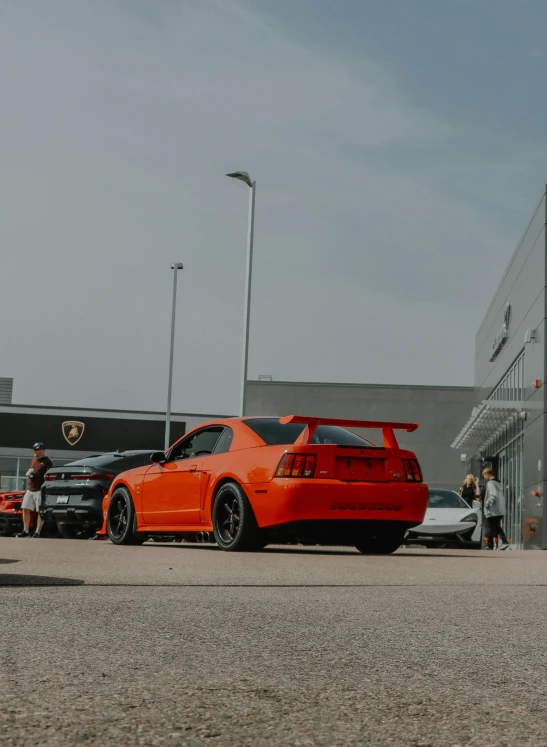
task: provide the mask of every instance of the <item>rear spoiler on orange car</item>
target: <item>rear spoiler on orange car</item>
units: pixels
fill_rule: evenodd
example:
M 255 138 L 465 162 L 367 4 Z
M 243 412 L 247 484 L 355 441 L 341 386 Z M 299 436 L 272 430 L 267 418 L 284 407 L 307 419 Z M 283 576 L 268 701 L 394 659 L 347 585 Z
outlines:
M 297 415 L 288 415 L 280 418 L 280 424 L 296 423 L 305 424 L 307 427 L 299 437 L 295 443 L 304 445 L 309 444 L 312 437 L 318 425 L 322 425 L 337 426 L 345 428 L 381 429 L 383 434 L 383 440 L 384 448 L 397 449 L 398 444 L 393 430 L 403 430 L 407 432 L 413 432 L 419 427 L 419 423 L 411 423 L 380 421 L 352 420 L 348 419 L 296 416 Z

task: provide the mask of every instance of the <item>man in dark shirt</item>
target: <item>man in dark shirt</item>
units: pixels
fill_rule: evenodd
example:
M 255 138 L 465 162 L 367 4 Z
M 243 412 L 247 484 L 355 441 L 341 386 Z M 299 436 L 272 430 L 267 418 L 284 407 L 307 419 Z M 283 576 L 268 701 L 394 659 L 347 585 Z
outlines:
M 38 442 L 33 445 L 34 456 L 30 463 L 29 469 L 26 474 L 27 478 L 27 490 L 22 502 L 24 529 L 15 537 L 29 537 L 31 521 L 34 512 L 36 515 L 36 528 L 33 537 L 40 537 L 40 532 L 43 525 L 43 521 L 39 513 L 41 498 L 41 488 L 44 482 L 46 473 L 52 465 L 51 460 L 45 454 L 44 443 Z

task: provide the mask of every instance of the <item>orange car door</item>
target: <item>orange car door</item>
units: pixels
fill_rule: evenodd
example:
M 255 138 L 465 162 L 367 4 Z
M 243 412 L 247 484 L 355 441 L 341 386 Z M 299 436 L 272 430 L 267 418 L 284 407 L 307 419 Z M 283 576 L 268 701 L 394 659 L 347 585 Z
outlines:
M 200 488 L 203 458 L 192 457 L 179 461 L 170 461 L 163 464 L 156 464 L 147 472 L 142 485 L 142 497 L 143 517 L 146 524 L 155 525 L 176 526 L 199 524 L 200 520 Z
M 170 448 L 166 454 L 166 461 L 155 465 L 147 473 L 143 482 L 142 495 L 143 517 L 146 524 L 174 527 L 184 525 L 200 524 L 200 486 L 202 478 L 202 464 L 212 454 L 221 435 L 226 428 L 222 425 L 211 425 L 193 430 Z

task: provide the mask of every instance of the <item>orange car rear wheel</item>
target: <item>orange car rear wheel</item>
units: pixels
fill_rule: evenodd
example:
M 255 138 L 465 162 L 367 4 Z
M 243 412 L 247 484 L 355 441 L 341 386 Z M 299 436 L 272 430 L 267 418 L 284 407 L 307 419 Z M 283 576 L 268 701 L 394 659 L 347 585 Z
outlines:
M 218 490 L 213 507 L 212 520 L 215 539 L 220 548 L 227 551 L 254 551 L 262 549 L 266 543 L 264 535 L 259 528 L 250 503 L 242 488 L 233 481 L 225 484 Z
M 356 549 L 363 554 L 374 554 L 381 555 L 390 554 L 394 552 L 399 548 L 403 541 L 405 533 L 405 527 L 396 526 L 385 526 L 369 527 L 355 545 Z
M 121 487 L 116 489 L 110 501 L 107 516 L 107 528 L 109 537 L 113 544 L 122 545 L 133 545 L 142 544 L 148 537 L 138 535 L 136 531 L 135 511 L 132 499 L 129 491 L 125 488 Z

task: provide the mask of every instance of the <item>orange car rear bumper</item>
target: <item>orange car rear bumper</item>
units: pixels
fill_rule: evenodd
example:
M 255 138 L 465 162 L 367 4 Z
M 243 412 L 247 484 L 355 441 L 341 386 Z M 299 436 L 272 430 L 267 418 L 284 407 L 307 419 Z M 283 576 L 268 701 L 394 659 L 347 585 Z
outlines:
M 259 526 L 264 528 L 297 521 L 316 520 L 361 520 L 406 522 L 410 526 L 422 523 L 428 503 L 428 488 L 425 484 L 401 482 L 371 483 L 359 482 L 352 483 L 335 480 L 324 480 L 280 478 L 264 484 L 249 484 L 243 485 L 251 503 Z

